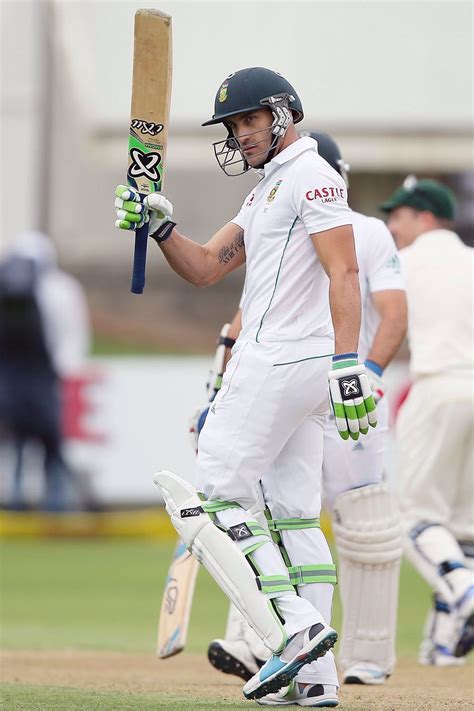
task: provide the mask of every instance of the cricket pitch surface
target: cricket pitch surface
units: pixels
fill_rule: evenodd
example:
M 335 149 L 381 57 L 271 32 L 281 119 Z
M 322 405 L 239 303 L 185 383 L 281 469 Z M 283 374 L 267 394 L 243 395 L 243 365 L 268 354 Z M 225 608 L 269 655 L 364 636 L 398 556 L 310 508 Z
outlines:
M 254 702 L 245 702 L 242 696 L 242 683 L 238 678 L 220 673 L 212 668 L 205 657 L 200 655 L 182 654 L 162 661 L 152 655 L 101 652 L 63 651 L 6 651 L 0 653 L 1 682 L 9 684 L 23 684 L 35 686 L 66 687 L 84 690 L 99 690 L 136 695 L 145 694 L 169 695 L 170 707 L 176 708 L 172 697 L 199 702 L 200 708 L 206 700 L 231 706 L 245 704 L 245 708 L 258 707 Z M 340 709 L 391 711 L 441 711 L 445 709 L 474 709 L 474 665 L 452 668 L 429 668 L 420 666 L 412 659 L 400 659 L 395 672 L 386 684 L 379 686 L 343 686 L 340 691 Z

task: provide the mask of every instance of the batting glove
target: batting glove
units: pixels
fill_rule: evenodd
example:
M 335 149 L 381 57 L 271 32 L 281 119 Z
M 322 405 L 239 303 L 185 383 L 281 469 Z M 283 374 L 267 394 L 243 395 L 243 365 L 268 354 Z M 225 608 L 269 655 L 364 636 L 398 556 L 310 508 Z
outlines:
M 375 427 L 377 423 L 376 406 L 364 364 L 358 364 L 358 353 L 348 353 L 333 356 L 333 363 L 332 370 L 328 372 L 330 396 L 337 428 L 341 437 L 346 440 L 350 437 L 356 441 L 360 433 L 367 434 L 370 426 Z
M 149 236 L 155 239 L 159 244 L 169 237 L 176 223 L 172 221 L 173 207 L 169 200 L 159 193 L 152 193 L 143 200 L 137 191 L 127 186 L 119 185 L 115 191 L 115 205 L 117 218 L 115 225 L 118 229 L 129 230 L 135 230 L 149 222 Z
M 375 403 L 377 404 L 384 395 L 386 391 L 386 385 L 382 378 L 383 370 L 378 364 L 369 359 L 365 361 L 366 372 L 369 383 L 371 387 Z

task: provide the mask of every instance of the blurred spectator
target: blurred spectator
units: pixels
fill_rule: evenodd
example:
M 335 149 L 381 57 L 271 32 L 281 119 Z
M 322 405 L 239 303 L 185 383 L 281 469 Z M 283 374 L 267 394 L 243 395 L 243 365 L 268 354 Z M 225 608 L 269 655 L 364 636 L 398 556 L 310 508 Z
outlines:
M 78 371 L 82 366 L 89 349 L 89 332 L 88 311 L 83 291 L 76 279 L 58 268 L 56 252 L 52 243 L 43 233 L 29 230 L 20 234 L 0 264 L 0 434 L 12 440 L 15 448 L 13 483 L 9 506 L 15 509 L 25 508 L 25 498 L 22 486 L 25 446 L 31 441 L 39 441 L 44 451 L 45 492 L 43 506 L 46 510 L 60 511 L 68 507 L 66 492 L 73 478 L 63 456 L 61 424 L 61 379 Z

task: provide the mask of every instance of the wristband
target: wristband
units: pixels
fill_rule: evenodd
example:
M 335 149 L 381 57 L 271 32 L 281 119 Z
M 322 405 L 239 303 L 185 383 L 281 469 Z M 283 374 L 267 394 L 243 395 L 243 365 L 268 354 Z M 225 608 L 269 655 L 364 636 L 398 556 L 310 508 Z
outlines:
M 226 337 L 220 336 L 217 345 L 223 345 L 227 348 L 231 348 L 235 345 L 236 341 L 235 339 L 228 337 Z
M 332 357 L 332 366 L 333 370 L 348 367 L 352 367 L 358 365 L 358 353 L 354 352 L 346 353 L 334 355 Z
M 377 376 L 381 377 L 383 374 L 384 370 L 380 365 L 373 361 L 374 360 L 366 359 L 365 364 L 366 368 L 374 372 Z
M 149 237 L 153 238 L 159 245 L 170 237 L 173 230 L 177 223 L 172 221 L 168 221 L 159 226 L 157 230 Z

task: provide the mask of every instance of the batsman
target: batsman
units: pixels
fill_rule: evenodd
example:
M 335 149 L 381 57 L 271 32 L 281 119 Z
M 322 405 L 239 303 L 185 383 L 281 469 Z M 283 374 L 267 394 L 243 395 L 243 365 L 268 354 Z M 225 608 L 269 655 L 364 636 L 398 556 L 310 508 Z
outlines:
M 171 203 L 159 192 L 142 199 L 132 188 L 117 187 L 118 228 L 132 230 L 148 219 L 149 233 L 159 245 L 173 271 L 200 288 L 214 284 L 245 262 L 246 266 L 245 296 L 242 305 L 242 332 L 200 436 L 195 488 L 171 472 L 159 472 L 155 477 L 176 530 L 193 554 L 201 561 L 273 654 L 243 688 L 245 698 L 261 698 L 289 684 L 304 665 L 326 654 L 338 637 L 329 624 L 329 612 L 317 608 L 315 596 L 297 596 L 293 582 L 296 574 L 312 580 L 320 574 L 334 575 L 334 568 L 320 540 L 319 518 L 323 431 L 329 406 L 327 381 L 340 437 L 357 439 L 377 423 L 375 405 L 364 364 L 357 361 L 361 302 L 351 217 L 344 180 L 318 155 L 316 142 L 307 137 L 300 138 L 294 125 L 303 119 L 303 106 L 293 86 L 277 72 L 256 66 L 231 73 L 218 88 L 213 117 L 203 125 L 223 124 L 228 135 L 213 146 L 219 165 L 227 175 L 241 174 L 253 168 L 260 178 L 235 217 L 202 246 L 177 231 Z M 284 557 L 259 520 L 265 504 L 260 493 L 261 472 L 274 469 L 278 497 L 286 512 L 286 525 L 297 524 L 308 539 L 304 561 Z M 336 700 L 321 698 L 321 706 L 338 704 Z M 335 668 L 327 674 L 337 686 Z M 306 559 L 310 550 L 315 560 Z

